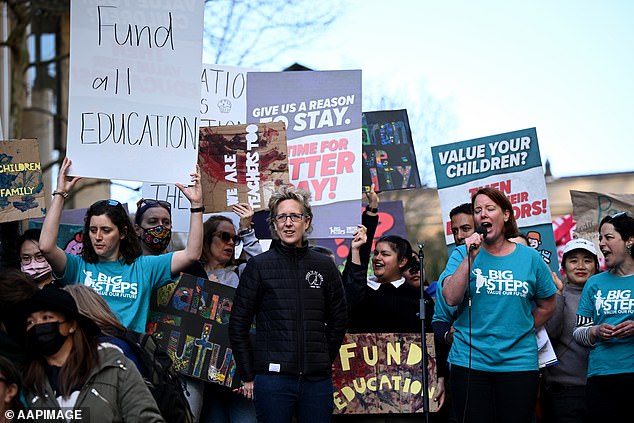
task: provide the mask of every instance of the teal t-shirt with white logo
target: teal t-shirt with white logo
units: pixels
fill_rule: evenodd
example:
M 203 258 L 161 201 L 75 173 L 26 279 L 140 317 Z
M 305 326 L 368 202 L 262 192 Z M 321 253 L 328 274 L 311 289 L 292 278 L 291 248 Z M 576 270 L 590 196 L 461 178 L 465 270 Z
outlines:
M 63 284 L 81 283 L 91 288 L 101 295 L 124 326 L 135 331 L 145 333 L 152 290 L 171 282 L 171 261 L 173 253 L 169 253 L 156 256 L 140 256 L 133 263 L 128 265 L 122 260 L 110 262 L 101 262 L 93 264 L 85 262 L 81 257 L 66 253 L 67 263 L 64 274 L 60 279 Z
M 526 371 L 538 370 L 538 355 L 532 311 L 535 299 L 548 298 L 557 292 L 550 270 L 537 251 L 528 247 L 518 244 L 513 252 L 505 256 L 494 256 L 481 249 L 472 265 L 470 279 L 470 290 L 472 298 L 471 323 L 471 368 L 482 371 L 497 372 Z M 467 306 L 468 302 L 465 294 L 465 299 L 458 308 L 458 317 L 454 324 L 456 330 L 449 358 L 451 364 L 465 367 L 469 367 L 469 314 Z
M 605 324 L 616 325 L 628 320 L 634 320 L 634 275 L 626 276 L 617 276 L 607 272 L 603 272 L 589 278 L 584 287 L 577 312 L 581 316 L 592 318 L 595 325 Z M 623 338 L 615 338 L 607 340 L 596 338 L 595 346 L 590 349 L 588 367 L 588 377 L 613 374 L 634 373 L 634 336 Z
M 466 255 L 466 245 L 462 245 L 455 248 L 449 258 L 446 267 L 439 277 L 436 290 L 436 300 L 434 308 L 434 314 L 431 322 L 443 322 L 452 324 L 455 319 L 456 307 L 449 306 L 442 295 L 442 285 L 446 277 L 453 275 L 460 264 Z

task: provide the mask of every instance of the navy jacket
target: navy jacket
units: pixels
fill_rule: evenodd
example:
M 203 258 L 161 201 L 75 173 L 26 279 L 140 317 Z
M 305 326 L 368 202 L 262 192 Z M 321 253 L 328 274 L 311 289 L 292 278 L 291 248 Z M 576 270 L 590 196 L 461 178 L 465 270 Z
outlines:
M 333 261 L 326 255 L 312 251 L 307 245 L 300 248 L 287 247 L 275 239 L 268 251 L 250 259 L 241 277 L 235 296 L 229 326 L 229 335 L 239 374 L 244 381 L 252 381 L 257 373 L 301 375 L 308 377 L 331 377 L 331 364 L 338 353 L 347 326 L 347 309 L 344 291 L 340 275 Z M 255 348 L 249 342 L 249 331 L 254 318 L 257 326 Z

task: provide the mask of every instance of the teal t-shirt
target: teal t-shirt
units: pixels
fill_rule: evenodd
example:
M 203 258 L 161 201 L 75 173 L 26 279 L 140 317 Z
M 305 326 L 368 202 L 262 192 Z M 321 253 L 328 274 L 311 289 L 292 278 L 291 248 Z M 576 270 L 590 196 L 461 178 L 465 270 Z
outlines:
M 66 253 L 67 263 L 64 275 L 59 278 L 63 284 L 81 283 L 93 289 L 101 295 L 124 326 L 135 331 L 145 333 L 152 290 L 169 283 L 171 279 L 171 261 L 173 253 L 169 253 L 156 256 L 139 256 L 130 266 L 121 260 L 112 262 L 101 262 L 94 264 L 87 263 L 80 257 Z
M 634 275 L 626 276 L 616 276 L 608 272 L 603 272 L 589 278 L 584 287 L 577 312 L 581 316 L 592 318 L 595 325 L 606 323 L 613 326 L 628 320 L 634 320 Z M 626 373 L 634 373 L 634 335 L 625 338 L 605 340 L 598 338 L 589 353 L 588 372 L 588 377 L 595 376 Z
M 446 267 L 439 277 L 436 290 L 436 299 L 432 321 L 435 322 L 443 322 L 453 324 L 456 312 L 456 307 L 449 306 L 442 295 L 442 285 L 446 277 L 453 275 L 459 265 L 463 260 L 466 255 L 466 245 L 462 245 L 455 248 L 449 258 Z
M 538 353 L 532 311 L 535 299 L 548 298 L 557 292 L 551 273 L 538 252 L 528 247 L 518 244 L 513 252 L 505 256 L 494 256 L 481 249 L 472 266 L 470 278 L 470 291 L 472 296 L 471 327 L 472 362 L 471 368 L 482 371 L 497 372 L 525 371 L 538 370 Z M 467 307 L 468 301 L 465 295 L 465 299 L 458 309 L 458 317 L 454 324 L 456 330 L 449 358 L 451 364 L 465 367 L 469 367 L 469 315 Z

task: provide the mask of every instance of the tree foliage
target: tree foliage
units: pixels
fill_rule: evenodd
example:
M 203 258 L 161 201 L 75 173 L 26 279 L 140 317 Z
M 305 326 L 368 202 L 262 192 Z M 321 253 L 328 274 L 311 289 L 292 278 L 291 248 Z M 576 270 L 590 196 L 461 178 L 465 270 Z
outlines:
M 308 40 L 321 34 L 340 15 L 342 5 L 336 0 L 323 0 L 318 2 L 310 0 L 205 0 L 205 18 L 204 51 L 212 63 L 239 66 L 259 66 L 268 62 L 281 53 L 299 47 Z
M 29 28 L 36 20 L 43 22 L 56 20 L 68 12 L 70 5 L 69 0 L 5 0 L 12 25 L 6 40 L 0 40 L 0 47 L 8 48 L 11 54 L 11 70 L 10 111 L 11 119 L 8 125 L 7 134 L 14 139 L 23 137 L 22 122 L 22 116 L 27 104 L 28 88 L 26 75 L 29 68 L 36 66 L 44 66 L 68 57 L 57 57 L 44 63 L 31 60 L 29 54 L 27 46 L 27 39 L 29 35 Z

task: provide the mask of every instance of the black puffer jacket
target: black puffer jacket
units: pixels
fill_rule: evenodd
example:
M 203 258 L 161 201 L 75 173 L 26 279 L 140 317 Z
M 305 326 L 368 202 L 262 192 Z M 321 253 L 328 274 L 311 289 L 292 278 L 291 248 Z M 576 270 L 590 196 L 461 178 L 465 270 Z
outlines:
M 250 259 L 241 277 L 235 296 L 229 326 L 229 335 L 239 374 L 244 381 L 252 381 L 257 373 L 304 375 L 308 377 L 326 377 L 331 375 L 331 365 L 338 352 L 346 330 L 347 316 L 345 296 L 340 275 L 333 261 L 327 256 L 313 251 L 306 246 L 299 249 L 285 246 L 274 240 L 270 250 Z M 257 324 L 255 350 L 251 347 L 248 334 L 254 315 Z

